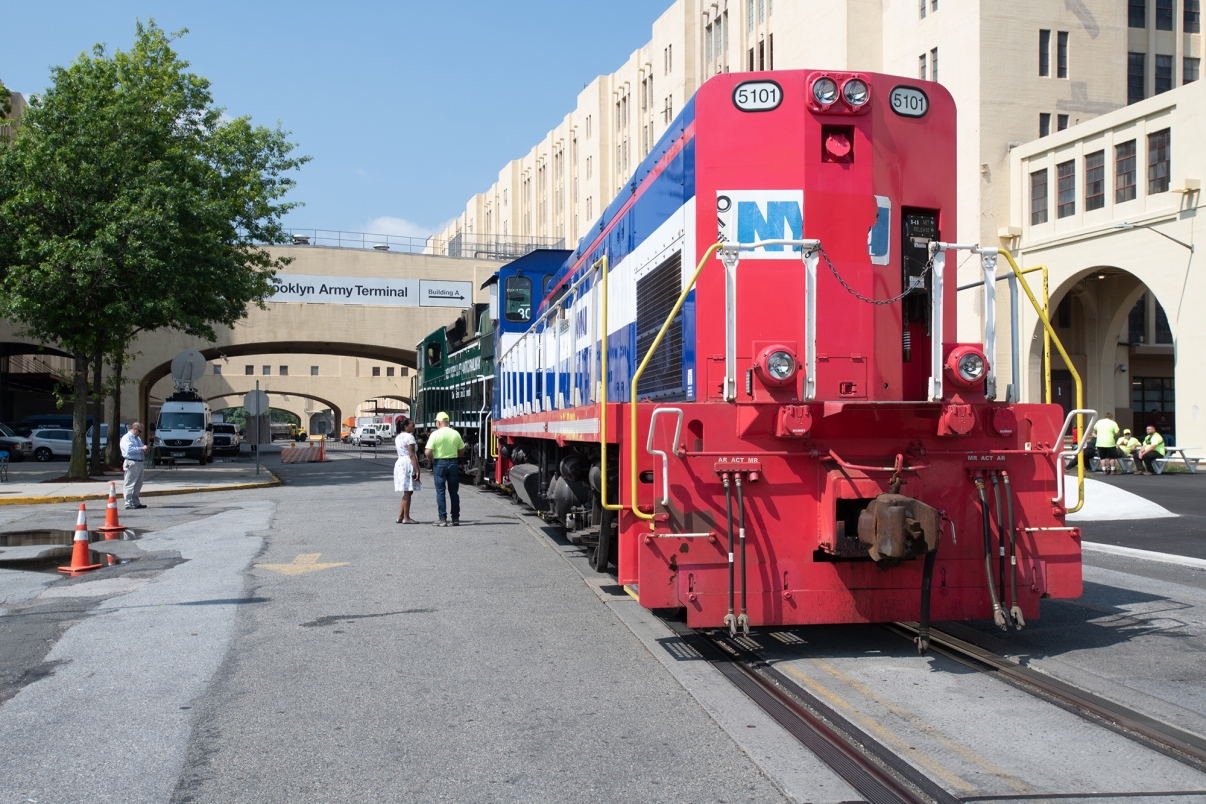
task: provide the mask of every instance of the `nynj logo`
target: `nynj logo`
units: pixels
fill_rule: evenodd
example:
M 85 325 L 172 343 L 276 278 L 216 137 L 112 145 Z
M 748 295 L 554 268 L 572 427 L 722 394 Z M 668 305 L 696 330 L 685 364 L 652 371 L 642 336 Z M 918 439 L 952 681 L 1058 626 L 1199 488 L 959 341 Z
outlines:
M 803 240 L 803 190 L 739 190 L 735 191 L 717 191 L 717 214 L 718 240 L 723 243 L 755 244 L 769 240 Z M 800 259 L 801 248 L 770 245 L 743 249 L 739 255 L 744 259 Z

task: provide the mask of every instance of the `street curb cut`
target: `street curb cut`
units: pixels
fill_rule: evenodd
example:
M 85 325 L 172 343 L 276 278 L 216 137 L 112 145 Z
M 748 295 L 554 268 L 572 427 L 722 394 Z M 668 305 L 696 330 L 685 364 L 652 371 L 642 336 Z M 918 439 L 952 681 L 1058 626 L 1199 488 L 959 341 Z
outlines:
M 239 490 L 276 487 L 282 485 L 280 478 L 268 470 L 271 480 L 260 482 L 211 487 L 191 487 L 175 489 L 143 491 L 142 496 L 148 497 L 180 495 L 185 494 Z M 0 506 L 50 504 L 70 502 L 81 502 L 95 500 L 107 500 L 108 493 L 79 495 L 47 497 L 28 497 L 0 498 Z
M 1107 554 L 1130 557 L 1139 559 L 1200 569 L 1206 569 L 1206 560 L 1172 554 L 1091 542 L 1082 542 L 1082 550 Z

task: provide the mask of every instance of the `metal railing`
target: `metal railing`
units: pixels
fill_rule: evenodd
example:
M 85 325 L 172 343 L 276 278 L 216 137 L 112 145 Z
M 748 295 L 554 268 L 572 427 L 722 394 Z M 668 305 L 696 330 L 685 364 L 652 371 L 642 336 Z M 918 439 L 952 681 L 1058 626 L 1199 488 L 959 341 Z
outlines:
M 437 236 L 427 238 L 385 234 L 328 230 L 288 228 L 284 230 L 292 245 L 371 250 L 390 252 L 507 261 L 519 258 L 539 249 L 559 249 L 564 247 L 565 238 L 539 237 L 502 237 L 483 235 L 459 234 L 447 239 Z

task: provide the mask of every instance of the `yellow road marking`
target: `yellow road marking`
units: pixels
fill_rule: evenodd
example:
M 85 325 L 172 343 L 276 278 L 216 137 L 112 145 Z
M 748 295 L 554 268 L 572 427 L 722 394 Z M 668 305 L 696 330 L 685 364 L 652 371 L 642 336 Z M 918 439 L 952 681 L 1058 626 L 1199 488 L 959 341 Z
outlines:
M 894 703 L 884 700 L 875 694 L 873 690 L 820 659 L 810 660 L 827 673 L 844 683 L 874 703 L 905 720 L 916 728 L 965 760 L 997 778 L 1017 793 L 1028 792 L 1033 789 L 1022 781 L 984 756 L 960 743 L 931 724 L 926 722 L 910 711 Z
M 891 744 L 902 754 L 922 765 L 928 772 L 944 781 L 947 785 L 964 792 L 975 792 L 978 788 L 946 769 L 940 762 L 919 751 L 906 740 L 859 711 L 855 707 L 815 680 L 793 666 L 783 663 L 777 663 L 775 669 L 784 669 L 801 681 L 815 693 L 821 696 L 859 722 L 861 727 L 877 736 L 881 741 Z
M 299 554 L 290 564 L 257 564 L 253 566 L 282 573 L 290 576 L 299 575 L 329 568 L 347 565 L 350 562 L 326 563 L 318 563 L 319 553 L 312 554 Z

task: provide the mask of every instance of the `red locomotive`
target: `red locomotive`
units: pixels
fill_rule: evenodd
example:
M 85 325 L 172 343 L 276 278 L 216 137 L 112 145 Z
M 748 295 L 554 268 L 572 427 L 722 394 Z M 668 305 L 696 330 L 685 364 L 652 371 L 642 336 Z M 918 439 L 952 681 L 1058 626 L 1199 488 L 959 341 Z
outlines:
M 743 628 L 765 625 L 994 618 L 1002 628 L 1038 616 L 1041 597 L 1078 597 L 1082 589 L 1079 531 L 1064 525 L 1062 463 L 1065 421 L 1058 405 L 1018 404 L 1016 389 L 995 387 L 995 304 L 987 304 L 986 343 L 957 343 L 955 260 L 947 260 L 956 219 L 956 106 L 943 86 L 885 75 L 826 71 L 718 75 L 705 83 L 574 253 L 553 263 L 534 255 L 504 267 L 494 284 L 496 480 L 592 549 L 592 561 L 602 571 L 614 557 L 619 579 L 649 608 L 684 608 L 689 626 Z M 988 292 L 994 300 L 996 250 L 979 249 Z

